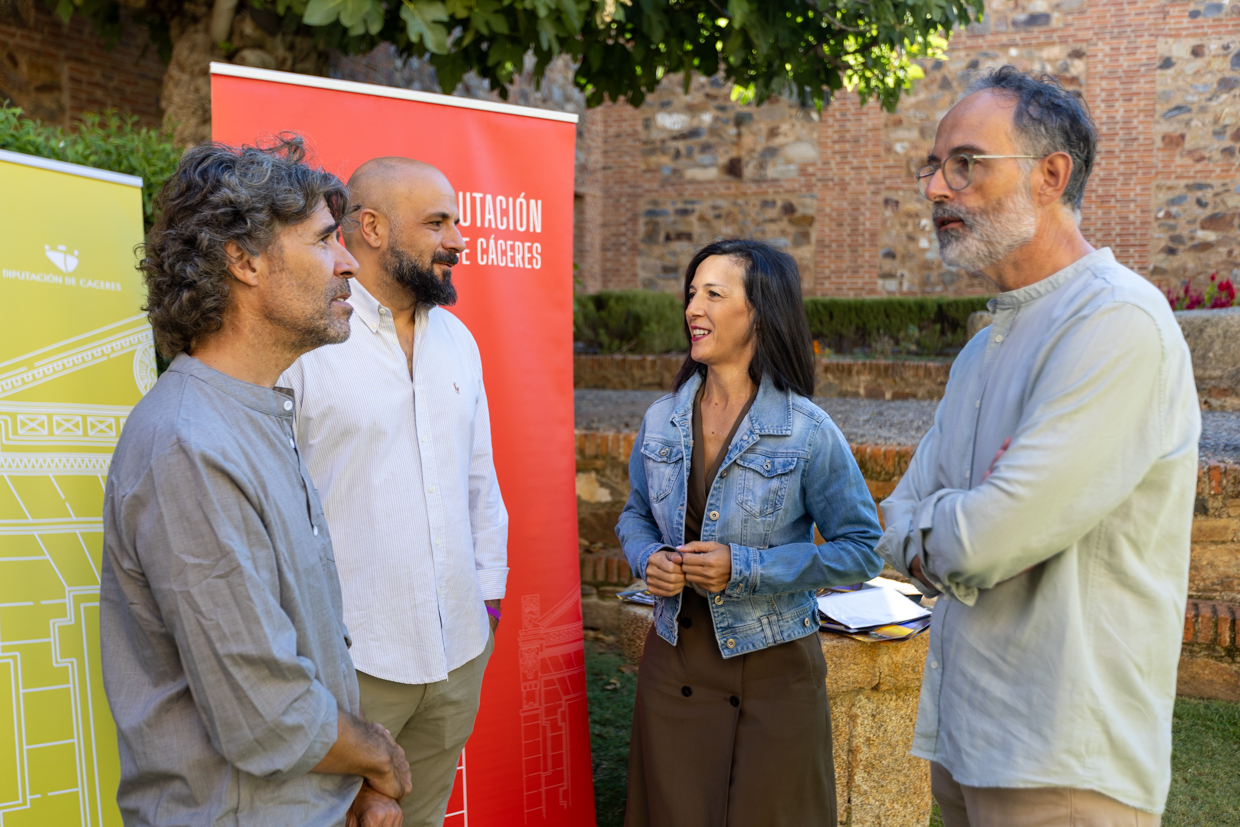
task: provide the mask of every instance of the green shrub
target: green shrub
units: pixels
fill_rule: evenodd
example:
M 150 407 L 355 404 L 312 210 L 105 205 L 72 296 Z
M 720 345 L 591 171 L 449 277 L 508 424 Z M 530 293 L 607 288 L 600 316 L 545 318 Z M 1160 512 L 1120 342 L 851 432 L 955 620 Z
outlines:
M 597 294 L 576 295 L 574 299 L 574 340 L 603 353 L 632 353 L 653 354 L 687 350 L 682 302 L 674 295 L 641 290 L 628 291 L 604 291 Z
M 987 297 L 901 298 L 807 298 L 805 302 L 811 333 L 818 342 L 837 353 L 849 353 L 864 347 L 873 355 L 913 354 L 928 355 L 952 352 L 965 344 L 967 318 L 972 312 L 985 309 Z M 605 292 L 574 297 L 574 340 L 603 353 L 624 352 L 650 354 L 686 350 L 682 302 L 670 294 L 638 290 Z
M 145 227 L 149 229 L 154 219 L 154 198 L 166 179 L 173 173 L 181 155 L 181 149 L 174 144 L 169 131 L 137 126 L 137 117 L 110 111 L 100 114 L 88 114 L 71 130 L 46 125 L 23 117 L 21 109 L 0 101 L 0 149 L 137 176 L 143 179 L 142 195 Z
M 894 297 L 890 298 L 807 298 L 805 303 L 811 331 L 814 338 L 834 351 L 847 353 L 861 347 L 882 350 L 886 340 L 894 352 L 932 354 L 962 347 L 965 343 L 967 318 L 973 312 L 985 309 L 988 297 L 955 297 L 949 298 Z

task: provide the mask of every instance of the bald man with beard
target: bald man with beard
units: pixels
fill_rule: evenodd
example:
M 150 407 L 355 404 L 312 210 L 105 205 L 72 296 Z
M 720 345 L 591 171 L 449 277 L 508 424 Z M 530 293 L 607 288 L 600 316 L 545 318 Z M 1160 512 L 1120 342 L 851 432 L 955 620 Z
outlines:
M 364 716 L 388 729 L 407 753 L 414 789 L 401 802 L 406 827 L 428 827 L 442 823 L 461 753 L 474 725 L 484 670 L 493 648 L 507 576 L 507 515 L 494 470 L 488 409 L 478 348 L 466 325 L 445 309 L 457 299 L 451 269 L 464 249 L 454 189 L 438 168 L 406 158 L 379 158 L 360 166 L 348 183 L 351 201 L 360 206 L 345 231 L 345 245 L 360 264 L 354 279 L 350 338 L 340 345 L 306 354 L 286 372 L 280 383 L 295 390 L 297 442 L 321 496 L 334 547 Z

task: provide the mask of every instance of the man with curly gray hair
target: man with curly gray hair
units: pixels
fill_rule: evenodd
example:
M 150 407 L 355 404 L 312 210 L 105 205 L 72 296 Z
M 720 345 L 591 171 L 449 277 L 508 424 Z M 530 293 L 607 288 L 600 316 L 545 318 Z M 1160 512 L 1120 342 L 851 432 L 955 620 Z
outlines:
M 105 491 L 101 618 L 103 680 L 117 728 L 121 767 L 118 801 L 126 825 L 189 824 L 400 825 L 397 801 L 412 787 L 405 755 L 386 730 L 360 719 L 358 683 L 350 657 L 334 558 L 322 508 L 294 441 L 292 393 L 274 384 L 296 357 L 321 345 L 342 342 L 349 336 L 349 283 L 358 265 L 338 238 L 348 207 L 347 191 L 336 177 L 307 165 L 301 139 L 285 135 L 267 147 L 198 146 L 188 151 L 160 195 L 161 211 L 140 263 L 150 292 L 147 308 L 158 347 L 172 364 L 129 417 L 111 464 Z

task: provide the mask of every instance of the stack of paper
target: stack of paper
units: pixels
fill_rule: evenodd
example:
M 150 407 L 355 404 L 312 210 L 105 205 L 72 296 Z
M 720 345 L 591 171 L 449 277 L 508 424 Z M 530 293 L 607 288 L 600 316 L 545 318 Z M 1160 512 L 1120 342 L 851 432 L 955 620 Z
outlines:
M 892 586 L 868 583 L 853 591 L 828 591 L 817 598 L 822 628 L 868 642 L 884 642 L 908 639 L 924 631 L 930 624 L 930 612 Z
M 656 598 L 652 593 L 645 589 L 635 588 L 617 593 L 616 597 L 623 601 L 652 606 L 656 604 Z

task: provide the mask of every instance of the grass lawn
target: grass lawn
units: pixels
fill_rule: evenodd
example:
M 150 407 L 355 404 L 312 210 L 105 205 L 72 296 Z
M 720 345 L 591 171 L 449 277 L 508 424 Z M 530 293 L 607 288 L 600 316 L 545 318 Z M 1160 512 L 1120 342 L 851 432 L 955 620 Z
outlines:
M 1190 699 L 1177 699 L 1173 727 L 1172 786 L 1162 823 L 1163 827 L 1240 827 L 1240 704 Z M 589 711 L 598 827 L 622 827 L 625 807 L 627 760 L 632 708 L 636 687 L 636 672 L 629 668 L 612 637 L 587 631 L 585 650 Z M 942 827 L 936 807 L 931 817 L 930 827 Z

